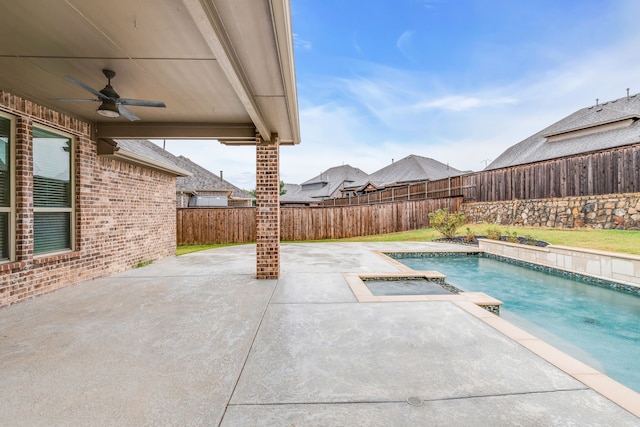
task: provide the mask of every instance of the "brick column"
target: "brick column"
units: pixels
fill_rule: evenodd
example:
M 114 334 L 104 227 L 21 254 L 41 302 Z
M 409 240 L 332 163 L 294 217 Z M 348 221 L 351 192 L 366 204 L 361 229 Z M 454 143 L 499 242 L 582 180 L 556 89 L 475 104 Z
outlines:
M 271 142 L 267 143 L 258 137 L 256 148 L 256 205 L 257 263 L 256 267 L 258 279 L 278 279 L 280 267 L 279 250 L 280 228 L 279 183 L 279 142 L 276 136 Z
M 15 176 L 16 180 L 15 187 L 15 198 L 16 220 L 15 224 L 16 236 L 16 261 L 29 261 L 33 260 L 34 240 L 33 197 L 33 156 L 32 133 L 32 122 L 29 118 L 19 117 L 16 120 L 15 163 Z

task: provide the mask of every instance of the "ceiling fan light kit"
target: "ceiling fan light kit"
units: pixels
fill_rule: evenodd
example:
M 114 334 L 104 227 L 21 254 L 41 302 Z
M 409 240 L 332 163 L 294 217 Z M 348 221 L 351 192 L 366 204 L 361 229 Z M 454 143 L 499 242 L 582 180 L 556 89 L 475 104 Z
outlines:
M 115 77 L 116 73 L 108 69 L 103 69 L 102 72 L 108 81 L 106 86 L 100 91 L 96 90 L 79 80 L 71 76 L 65 76 L 68 80 L 97 97 L 96 99 L 70 99 L 58 98 L 52 100 L 59 102 L 101 102 L 100 106 L 97 108 L 96 113 L 101 116 L 108 118 L 117 118 L 122 116 L 131 121 L 141 120 L 136 115 L 126 108 L 126 106 L 155 107 L 163 108 L 167 106 L 163 103 L 165 102 L 122 98 L 121 98 L 111 85 L 111 79 Z
M 120 116 L 119 110 L 115 102 L 110 100 L 104 100 L 98 108 L 96 112 L 100 115 L 104 117 L 111 118 L 116 118 Z

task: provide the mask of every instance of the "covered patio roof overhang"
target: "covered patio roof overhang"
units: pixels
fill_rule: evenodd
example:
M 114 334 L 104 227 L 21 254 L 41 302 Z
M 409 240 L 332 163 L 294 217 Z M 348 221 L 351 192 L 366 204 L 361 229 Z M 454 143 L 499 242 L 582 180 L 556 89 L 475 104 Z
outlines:
M 258 256 L 258 277 L 277 277 L 279 273 L 278 149 L 280 145 L 294 145 L 300 142 L 290 6 L 288 0 L 25 0 L 0 6 L 0 88 L 46 107 L 91 122 L 95 139 L 212 139 L 228 145 L 256 145 Z M 69 76 L 97 91 L 106 85 L 103 69 L 113 70 L 116 74 L 111 83 L 122 98 L 162 101 L 167 108 L 126 107 L 141 120 L 131 121 L 123 116 L 107 118 L 96 113 L 98 102 L 60 102 L 55 99 L 90 99 L 96 97 L 65 76 Z

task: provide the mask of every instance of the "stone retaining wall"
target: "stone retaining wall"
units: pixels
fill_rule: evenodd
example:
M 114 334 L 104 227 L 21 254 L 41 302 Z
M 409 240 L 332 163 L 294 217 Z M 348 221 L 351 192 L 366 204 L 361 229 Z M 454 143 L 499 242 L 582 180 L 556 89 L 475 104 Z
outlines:
M 520 200 L 514 200 L 498 202 L 480 202 L 462 203 L 461 210 L 469 223 L 488 223 L 506 225 L 533 226 L 542 226 L 558 228 L 580 228 L 609 229 L 613 228 L 640 229 L 640 193 L 544 199 Z

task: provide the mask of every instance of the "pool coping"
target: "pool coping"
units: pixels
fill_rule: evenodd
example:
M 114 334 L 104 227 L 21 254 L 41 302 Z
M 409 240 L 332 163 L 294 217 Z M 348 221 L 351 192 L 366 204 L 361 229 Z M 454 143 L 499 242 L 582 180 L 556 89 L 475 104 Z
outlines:
M 433 301 L 470 302 L 479 306 L 498 306 L 503 305 L 501 301 L 481 292 L 462 292 L 458 294 L 416 295 L 395 295 L 377 296 L 373 294 L 363 281 L 362 279 L 409 278 L 443 279 L 447 276 L 435 271 L 419 271 L 411 270 L 404 273 L 369 273 L 365 274 L 353 273 L 343 273 L 344 277 L 351 289 L 358 302 L 400 302 Z
M 384 253 L 389 252 L 398 253 L 443 252 L 439 250 L 428 250 L 391 251 L 375 250 L 371 251 L 401 271 L 397 273 L 342 273 L 358 302 L 418 302 L 441 301 L 450 302 L 517 343 L 635 416 L 640 418 L 640 394 L 588 365 L 578 360 L 520 328 L 479 306 L 476 302 L 487 296 L 495 301 L 500 301 L 485 294 L 467 292 L 456 295 L 416 295 L 394 296 L 374 296 L 360 278 L 408 277 L 443 278 L 445 275 L 436 271 L 416 271 L 404 265 Z M 479 249 L 464 249 L 459 250 L 449 250 L 445 252 L 474 253 L 484 253 Z

